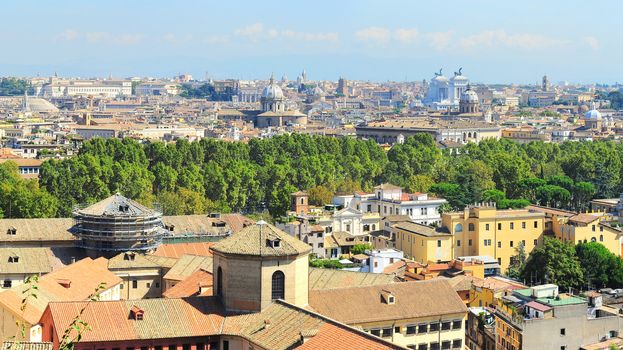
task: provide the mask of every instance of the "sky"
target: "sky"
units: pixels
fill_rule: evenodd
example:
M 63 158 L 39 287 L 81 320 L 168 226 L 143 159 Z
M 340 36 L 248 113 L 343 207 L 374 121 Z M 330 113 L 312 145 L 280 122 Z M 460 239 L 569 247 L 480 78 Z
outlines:
M 54 74 L 69 77 L 123 77 L 138 76 L 167 77 L 186 72 L 198 78 L 266 79 L 273 72 L 277 78 L 285 75 L 292 80 L 305 68 L 310 80 L 337 80 L 340 76 L 354 80 L 389 81 L 409 81 L 429 79 L 441 68 L 446 76 L 459 69 L 474 82 L 493 83 L 537 83 L 545 73 L 552 82 L 568 81 L 575 83 L 623 83 L 623 29 L 620 15 L 623 11 L 623 1 L 533 0 L 514 1 L 498 0 L 397 1 L 387 0 L 244 1 L 138 0 L 64 0 L 60 1 L 6 0 L 0 3 L 0 76 L 48 76 Z

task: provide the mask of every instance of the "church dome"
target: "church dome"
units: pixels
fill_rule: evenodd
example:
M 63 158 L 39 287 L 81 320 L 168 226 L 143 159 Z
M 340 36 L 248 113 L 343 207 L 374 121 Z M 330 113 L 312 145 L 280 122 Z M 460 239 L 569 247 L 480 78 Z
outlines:
M 476 92 L 470 89 L 469 89 L 465 91 L 464 91 L 461 96 L 461 101 L 466 102 L 473 103 L 477 103 L 479 100 L 478 96 Z
M 591 107 L 591 108 L 592 109 L 585 113 L 584 118 L 588 120 L 600 120 L 602 119 L 602 115 L 601 114 L 596 108 L 594 104 Z
M 264 89 L 262 93 L 262 97 L 266 99 L 283 99 L 284 97 L 282 89 L 274 82 L 274 79 L 271 75 L 270 83 Z

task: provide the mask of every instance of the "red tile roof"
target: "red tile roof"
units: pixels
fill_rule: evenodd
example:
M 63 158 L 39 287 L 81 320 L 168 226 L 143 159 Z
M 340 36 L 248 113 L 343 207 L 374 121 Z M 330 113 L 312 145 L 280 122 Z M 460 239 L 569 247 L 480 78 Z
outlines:
M 214 245 L 214 242 L 193 242 L 191 243 L 174 243 L 164 244 L 160 245 L 152 255 L 173 258 L 179 258 L 184 255 L 188 254 L 192 255 L 207 256 L 213 256 L 212 252 L 210 251 L 210 247 Z
M 186 278 L 178 283 L 174 286 L 163 293 L 163 297 L 168 298 L 179 298 L 199 295 L 204 296 L 212 296 L 213 274 L 202 269 L 196 271 Z M 202 287 L 207 289 L 203 293 L 199 293 Z

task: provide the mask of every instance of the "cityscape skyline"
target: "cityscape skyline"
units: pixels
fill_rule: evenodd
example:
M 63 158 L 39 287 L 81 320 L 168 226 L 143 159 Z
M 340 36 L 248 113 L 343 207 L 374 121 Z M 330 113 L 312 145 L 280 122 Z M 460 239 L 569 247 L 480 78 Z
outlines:
M 618 64 L 623 55 L 620 46 L 621 34 L 610 28 L 622 6 L 619 2 L 603 1 L 598 20 L 594 20 L 595 6 L 589 3 L 552 1 L 545 4 L 529 1 L 519 7 L 483 0 L 479 1 L 427 4 L 398 1 L 357 3 L 346 1 L 335 5 L 320 0 L 315 7 L 272 1 L 245 5 L 188 1 L 178 4 L 138 1 L 130 3 L 111 1 L 109 6 L 71 1 L 61 8 L 39 1 L 15 2 L 3 5 L 8 15 L 0 25 L 0 43 L 8 52 L 0 58 L 1 75 L 29 76 L 58 74 L 64 76 L 170 76 L 180 73 L 191 73 L 198 79 L 208 75 L 213 78 L 266 79 L 273 71 L 278 79 L 285 73 L 291 80 L 305 68 L 311 80 L 336 80 L 341 75 L 354 80 L 391 81 L 416 81 L 430 78 L 442 66 L 447 76 L 460 67 L 474 82 L 495 83 L 537 83 L 544 73 L 554 82 L 567 81 L 575 83 L 617 83 L 623 71 Z

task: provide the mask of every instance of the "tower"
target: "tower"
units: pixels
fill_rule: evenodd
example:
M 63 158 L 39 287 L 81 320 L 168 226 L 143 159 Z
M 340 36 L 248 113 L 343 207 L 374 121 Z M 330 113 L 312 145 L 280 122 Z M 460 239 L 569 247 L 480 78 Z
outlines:
M 250 225 L 229 237 L 215 244 L 212 248 L 214 256 L 213 266 L 214 286 L 215 294 L 220 297 L 222 303 L 228 312 L 258 312 L 269 306 L 274 300 L 281 299 L 298 306 L 305 307 L 308 303 L 308 270 L 310 246 L 294 237 L 263 221 L 259 221 L 254 225 Z
M 349 95 L 348 86 L 348 81 L 342 77 L 340 77 L 338 81 L 337 93 L 343 95 L 343 96 L 347 96 Z
M 299 191 L 291 194 L 291 210 L 298 214 L 303 215 L 309 213 L 308 197 L 307 193 L 303 191 Z
M 548 79 L 547 75 L 544 75 L 542 79 L 542 91 L 547 92 L 549 91 L 551 86 L 550 83 L 549 79 Z

